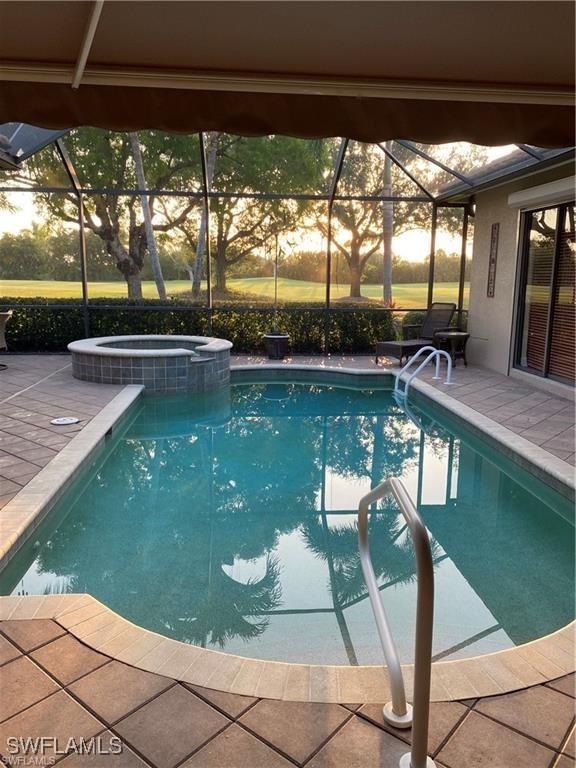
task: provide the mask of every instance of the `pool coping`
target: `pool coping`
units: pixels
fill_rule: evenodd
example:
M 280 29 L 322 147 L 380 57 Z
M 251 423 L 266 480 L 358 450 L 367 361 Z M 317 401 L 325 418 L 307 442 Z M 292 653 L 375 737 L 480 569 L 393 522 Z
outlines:
M 60 595 L 0 597 L 0 620 L 13 619 L 50 618 L 57 621 L 88 646 L 135 667 L 224 692 L 292 701 L 356 703 L 379 703 L 388 700 L 390 693 L 386 666 L 352 666 L 312 665 L 258 660 L 186 644 L 147 630 L 128 621 L 90 595 L 68 594 Z M 431 701 L 446 701 L 507 693 L 551 680 L 576 670 L 573 621 L 558 631 L 520 646 L 464 659 L 434 662 L 432 668 Z M 0 511 L 3 538 L 0 542 L 0 570 L 4 566 L 49 512 L 73 479 L 144 391 L 143 385 L 127 385 L 53 460 Z M 413 388 L 442 407 L 468 427 L 493 440 L 509 457 L 522 459 L 531 471 L 535 469 L 565 488 L 575 488 L 571 468 L 563 461 L 423 381 L 415 380 Z M 290 365 L 273 363 L 230 366 L 232 371 L 282 370 L 284 382 L 291 372 L 306 371 L 316 376 L 342 374 L 363 378 L 394 376 L 396 369 L 371 370 L 300 364 Z M 413 681 L 413 665 L 402 665 L 409 699 Z
M 312 665 L 259 660 L 190 645 L 142 628 L 121 617 L 89 594 L 0 597 L 0 620 L 53 619 L 83 643 L 94 650 L 138 669 L 176 679 L 186 683 L 229 693 L 287 701 L 352 704 L 383 703 L 390 699 L 390 687 L 386 666 L 350 666 Z M 547 682 L 575 671 L 574 650 L 575 621 L 554 633 L 520 646 L 466 659 L 432 663 L 431 702 L 450 701 L 503 694 Z M 407 697 L 412 698 L 414 665 L 402 665 Z

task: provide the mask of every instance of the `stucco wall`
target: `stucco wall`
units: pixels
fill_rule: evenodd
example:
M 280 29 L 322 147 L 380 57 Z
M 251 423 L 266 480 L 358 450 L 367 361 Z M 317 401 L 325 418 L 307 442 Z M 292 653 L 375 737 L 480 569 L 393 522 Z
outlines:
M 514 301 L 518 254 L 518 242 L 521 212 L 508 206 L 508 196 L 513 192 L 541 185 L 574 173 L 570 165 L 539 174 L 478 194 L 476 198 L 476 213 L 474 227 L 473 257 L 470 278 L 469 326 L 470 336 L 467 351 L 469 361 L 507 375 L 511 362 L 511 337 L 513 333 Z M 494 298 L 487 298 L 487 285 L 492 223 L 500 223 Z

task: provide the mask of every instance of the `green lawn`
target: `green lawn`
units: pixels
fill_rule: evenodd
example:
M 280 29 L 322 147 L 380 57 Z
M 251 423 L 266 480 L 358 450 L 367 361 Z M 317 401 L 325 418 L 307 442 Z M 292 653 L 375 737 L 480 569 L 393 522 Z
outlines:
M 79 282 L 56 281 L 33 281 L 1 280 L 0 285 L 0 296 L 19 297 L 71 298 L 81 296 L 81 286 Z M 322 302 L 325 297 L 325 286 L 320 283 L 302 281 L 280 278 L 278 282 L 278 299 L 287 302 Z M 393 295 L 396 306 L 404 308 L 425 307 L 427 302 L 427 284 L 423 283 L 397 284 L 393 286 Z M 274 278 L 246 278 L 228 280 L 228 286 L 230 290 L 259 296 L 273 300 L 274 296 Z M 93 298 L 108 297 L 126 297 L 126 288 L 124 282 L 89 282 L 89 296 Z M 434 293 L 434 300 L 457 301 L 458 287 L 457 283 L 437 283 Z M 190 281 L 166 281 L 167 291 L 171 296 L 190 291 Z M 379 299 L 383 293 L 380 285 L 362 285 L 362 294 L 368 298 Z M 332 301 L 349 295 L 349 286 L 345 284 L 332 284 L 331 289 Z M 157 298 L 156 285 L 151 281 L 147 281 L 142 284 L 145 298 Z M 469 285 L 465 285 L 465 295 L 467 300 Z

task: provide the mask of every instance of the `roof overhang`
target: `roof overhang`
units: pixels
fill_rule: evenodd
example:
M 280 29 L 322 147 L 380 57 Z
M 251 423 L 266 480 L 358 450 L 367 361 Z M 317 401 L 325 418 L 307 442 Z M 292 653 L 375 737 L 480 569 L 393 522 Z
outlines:
M 462 140 L 485 144 L 524 143 L 542 146 L 565 146 L 574 143 L 574 5 L 570 2 L 294 2 L 127 2 L 123 1 L 83 3 L 32 0 L 27 2 L 0 1 L 0 27 L 19 30 L 18 35 L 4 36 L 0 45 L 0 123 L 15 120 L 53 128 L 90 125 L 119 130 L 154 128 L 176 131 L 220 130 L 249 135 L 280 133 L 301 136 L 345 136 L 367 141 L 382 141 L 399 136 L 428 143 Z

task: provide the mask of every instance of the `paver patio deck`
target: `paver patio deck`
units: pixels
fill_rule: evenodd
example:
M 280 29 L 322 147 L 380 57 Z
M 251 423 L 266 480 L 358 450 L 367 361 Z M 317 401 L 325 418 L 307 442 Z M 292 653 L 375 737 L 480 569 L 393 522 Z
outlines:
M 117 749 L 111 737 L 123 745 L 120 754 L 56 754 L 52 748 L 44 754 L 65 768 L 140 768 L 147 766 L 157 768 L 280 768 L 297 765 L 312 768 L 396 768 L 400 756 L 409 750 L 410 731 L 399 731 L 384 724 L 380 706 L 295 703 L 246 697 L 178 683 L 175 679 L 145 672 L 114 660 L 83 645 L 52 619 L 0 621 L 0 684 L 4 692 L 0 706 L 0 754 L 6 763 L 25 753 L 12 754 L 8 737 L 56 736 L 63 751 L 70 737 L 100 737 L 102 746 Z M 574 766 L 574 674 L 506 696 L 432 704 L 429 745 L 438 766 L 451 768 L 563 768 Z
M 0 509 L 4 506 L 106 405 L 123 388 L 119 386 L 105 386 L 78 381 L 72 377 L 69 355 L 3 355 L 1 360 L 9 366 L 0 372 Z M 75 416 L 80 420 L 78 424 L 67 426 L 55 426 L 50 424 L 51 420 L 62 416 Z

